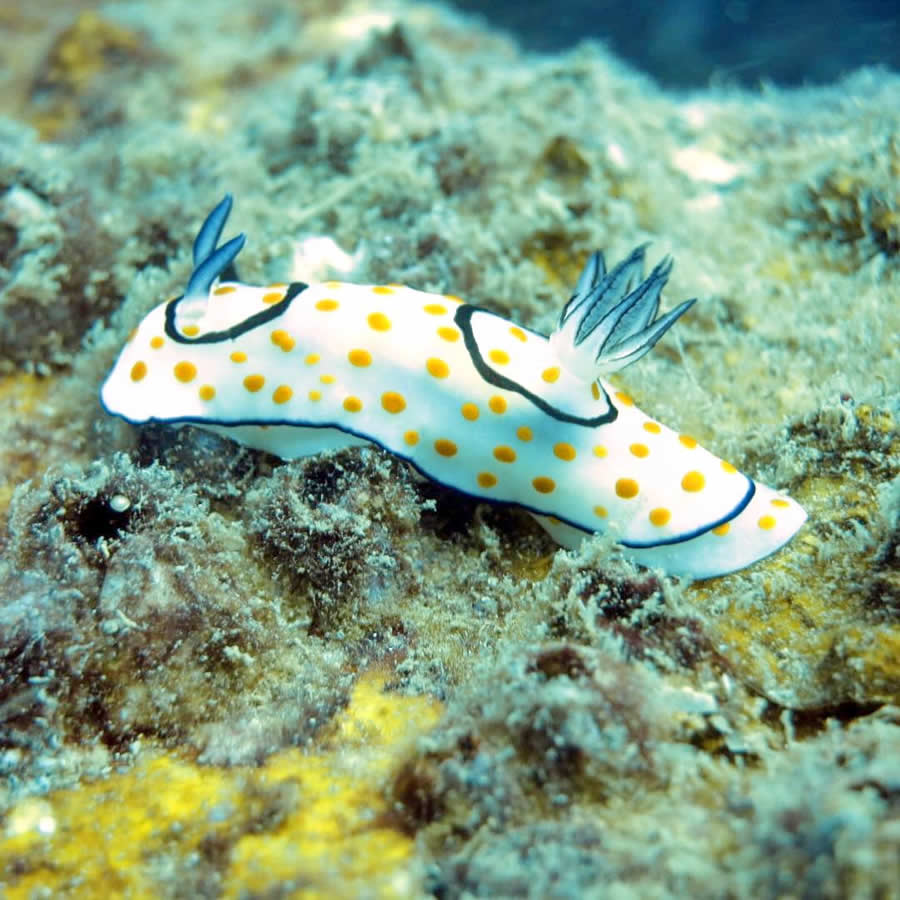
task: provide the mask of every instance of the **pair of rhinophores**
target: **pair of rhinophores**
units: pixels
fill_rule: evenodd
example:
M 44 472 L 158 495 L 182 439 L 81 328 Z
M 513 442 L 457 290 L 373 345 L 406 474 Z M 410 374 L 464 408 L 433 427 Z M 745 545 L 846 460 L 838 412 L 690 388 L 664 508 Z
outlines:
M 701 579 L 735 571 L 773 553 L 791 538 L 807 518 L 803 509 L 789 497 L 752 480 L 696 443 L 650 418 L 603 378 L 641 358 L 695 301 L 689 300 L 657 319 L 660 297 L 672 266 L 666 258 L 643 279 L 644 246 L 608 271 L 601 253 L 592 254 L 550 338 L 449 295 L 427 293 L 396 284 L 371 286 L 337 282 L 246 285 L 233 276 L 233 262 L 245 243 L 243 234 L 217 246 L 232 204 L 227 195 L 207 217 L 193 245 L 194 268 L 184 294 L 150 311 L 130 337 L 100 392 L 104 409 L 131 422 L 191 423 L 287 459 L 339 448 L 375 444 L 404 459 L 431 479 L 488 501 L 515 504 L 527 509 L 558 542 L 572 549 L 593 532 L 610 531 L 636 562 Z

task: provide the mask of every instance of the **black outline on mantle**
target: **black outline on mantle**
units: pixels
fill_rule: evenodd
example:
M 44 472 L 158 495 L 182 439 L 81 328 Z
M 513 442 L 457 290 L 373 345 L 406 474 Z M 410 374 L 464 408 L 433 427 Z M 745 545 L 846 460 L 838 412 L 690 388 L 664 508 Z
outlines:
M 303 282 L 292 282 L 288 287 L 284 297 L 276 304 L 251 316 L 225 331 L 207 333 L 194 338 L 188 338 L 178 332 L 175 326 L 176 306 L 184 299 L 184 295 L 175 298 L 166 305 L 164 332 L 170 339 L 180 344 L 191 345 L 218 343 L 236 339 L 243 334 L 280 316 L 287 310 L 294 298 L 310 286 Z
M 454 317 L 454 322 L 462 332 L 465 345 L 473 364 L 481 377 L 487 382 L 499 388 L 520 394 L 549 416 L 557 420 L 587 427 L 596 427 L 614 422 L 618 416 L 618 411 L 599 381 L 595 382 L 606 400 L 608 411 L 601 416 L 586 418 L 567 413 L 555 407 L 517 382 L 498 373 L 485 362 L 476 341 L 472 327 L 471 318 L 478 311 L 507 322 L 502 316 L 477 306 L 465 304 L 458 307 Z

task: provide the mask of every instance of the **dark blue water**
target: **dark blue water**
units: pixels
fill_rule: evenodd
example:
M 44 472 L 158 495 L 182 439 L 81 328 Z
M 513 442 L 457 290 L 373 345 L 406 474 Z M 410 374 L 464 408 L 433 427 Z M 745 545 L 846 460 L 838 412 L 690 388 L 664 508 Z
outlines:
M 684 87 L 723 83 L 754 85 L 766 80 L 783 85 L 830 82 L 864 65 L 881 65 L 900 70 L 900 0 L 699 0 L 663 3 L 658 0 L 501 0 L 452 0 L 457 7 L 481 14 L 494 25 L 512 32 L 526 48 L 539 51 L 559 51 L 586 37 L 603 41 L 617 54 L 666 85 Z

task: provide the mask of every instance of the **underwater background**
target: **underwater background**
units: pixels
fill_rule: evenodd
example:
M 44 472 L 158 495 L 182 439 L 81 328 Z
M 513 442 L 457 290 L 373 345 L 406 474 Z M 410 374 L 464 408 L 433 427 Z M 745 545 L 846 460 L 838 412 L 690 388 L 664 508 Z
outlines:
M 834 81 L 863 66 L 900 67 L 900 21 L 895 3 L 886 0 L 797 0 L 788 4 L 778 0 L 691 0 L 687 2 L 640 0 L 622 3 L 611 0 L 532 0 L 528 3 L 472 0 L 454 0 L 453 6 L 481 16 L 491 24 L 511 32 L 527 51 L 560 52 L 587 38 L 602 42 L 616 55 L 665 86 L 685 88 L 729 84 L 757 87 L 762 81 L 788 86 Z
M 451 7 L 433 3 L 216 0 L 88 3 L 5 4 L 0 11 L 0 892 L 2 897 L 900 897 L 900 389 L 900 92 L 896 13 L 886 4 L 581 4 Z M 587 255 L 599 246 L 616 260 L 641 241 L 676 260 L 663 309 L 688 296 L 699 301 L 652 353 L 614 379 L 644 410 L 804 504 L 810 521 L 779 554 L 727 577 L 692 583 L 631 564 L 606 537 L 563 551 L 521 510 L 489 506 L 414 476 L 402 462 L 372 447 L 287 462 L 192 428 L 132 427 L 103 413 L 97 391 L 130 332 L 150 309 L 185 288 L 197 225 L 226 191 L 236 199 L 230 230 L 248 233 L 241 276 L 253 283 L 332 277 L 447 292 L 548 333 Z

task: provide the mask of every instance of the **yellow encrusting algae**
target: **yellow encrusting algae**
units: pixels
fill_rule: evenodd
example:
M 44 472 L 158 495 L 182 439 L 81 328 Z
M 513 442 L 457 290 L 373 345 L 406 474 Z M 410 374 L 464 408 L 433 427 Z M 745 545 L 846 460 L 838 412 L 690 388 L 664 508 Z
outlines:
M 420 893 L 419 872 L 414 862 L 414 841 L 390 825 L 382 788 L 386 778 L 400 762 L 416 738 L 435 725 L 442 706 L 429 698 L 402 696 L 383 692 L 388 672 L 375 670 L 360 677 L 347 706 L 323 730 L 311 755 L 292 747 L 273 756 L 260 768 L 218 769 L 164 755 L 144 759 L 127 772 L 90 784 L 27 800 L 9 812 L 0 846 L 0 885 L 7 900 L 40 896 L 149 898 L 161 896 L 166 886 L 162 872 L 181 869 L 189 877 L 220 881 L 224 898 L 237 898 L 295 886 L 294 897 L 356 897 L 362 889 L 371 897 L 408 897 Z

